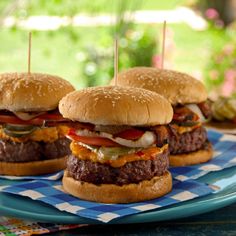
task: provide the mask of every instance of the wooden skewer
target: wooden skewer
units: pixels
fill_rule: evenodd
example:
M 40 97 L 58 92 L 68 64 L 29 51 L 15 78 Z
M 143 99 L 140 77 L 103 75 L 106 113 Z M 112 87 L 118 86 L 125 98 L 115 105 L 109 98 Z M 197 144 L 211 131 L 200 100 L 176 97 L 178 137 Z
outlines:
M 114 48 L 114 72 L 115 86 L 119 85 L 118 84 L 118 38 L 116 35 L 115 39 Z
M 162 36 L 163 34 L 162 43 L 162 49 L 161 64 L 161 69 L 164 69 L 164 61 L 165 57 L 164 59 L 165 55 L 165 45 L 166 31 L 166 21 L 164 21 L 163 26 L 163 32 Z
M 28 74 L 32 73 L 31 72 L 31 40 L 32 34 L 33 33 L 29 32 L 29 36 L 28 47 Z

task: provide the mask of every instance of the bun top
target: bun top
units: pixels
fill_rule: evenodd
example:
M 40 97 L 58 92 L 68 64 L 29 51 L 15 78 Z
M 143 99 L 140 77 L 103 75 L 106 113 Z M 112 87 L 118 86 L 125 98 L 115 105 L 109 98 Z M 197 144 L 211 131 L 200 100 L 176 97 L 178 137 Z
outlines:
M 162 96 L 150 91 L 138 88 L 128 88 L 116 86 L 105 86 L 103 87 L 92 87 L 70 93 L 61 100 L 59 104 L 59 110 L 64 117 L 75 121 L 92 123 L 98 125 L 121 125 L 144 126 L 149 126 L 169 123 L 172 120 L 173 112 L 171 104 L 164 98 Z
M 150 90 L 160 94 L 167 98 L 172 105 L 178 104 L 199 103 L 205 101 L 207 98 L 207 92 L 204 86 L 201 82 L 187 74 L 175 71 L 169 70 L 163 70 L 155 68 L 147 67 L 135 67 L 119 73 L 118 78 L 118 85 L 123 86 L 138 87 Z M 114 84 L 114 78 L 111 82 L 111 84 Z
M 67 81 L 59 77 L 51 75 L 35 73 L 27 74 L 29 73 L 5 73 L 0 75 L 0 109 L 5 109 L 14 112 L 24 111 L 22 112 L 45 111 L 52 110 L 57 108 L 59 101 L 68 93 L 74 90 L 73 86 Z

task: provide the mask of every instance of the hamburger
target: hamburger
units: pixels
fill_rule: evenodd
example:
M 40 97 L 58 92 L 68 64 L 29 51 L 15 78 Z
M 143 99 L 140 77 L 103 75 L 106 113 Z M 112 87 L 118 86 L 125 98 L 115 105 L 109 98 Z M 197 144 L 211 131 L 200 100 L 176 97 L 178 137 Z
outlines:
M 207 102 L 207 93 L 203 84 L 189 75 L 171 70 L 161 70 L 156 68 L 146 67 L 135 67 L 122 72 L 118 76 L 118 84 L 122 86 L 137 87 L 153 91 L 165 97 L 172 105 L 174 112 L 173 118 L 169 126 L 169 131 L 170 166 L 183 166 L 197 164 L 206 162 L 212 158 L 213 154 L 212 146 L 208 140 L 206 130 L 202 125 L 211 115 L 211 110 L 209 105 Z M 114 80 L 110 83 L 113 84 Z
M 169 153 L 166 134 L 166 125 L 171 121 L 173 113 L 172 108 L 169 102 L 161 96 L 155 93 L 141 89 L 135 88 L 131 89 L 122 87 L 110 86 L 102 87 L 88 88 L 83 90 L 70 93 L 61 100 L 59 106 L 59 110 L 64 118 L 72 120 L 77 128 L 70 129 L 67 136 L 72 140 L 70 146 L 72 153 L 68 158 L 67 165 L 63 179 L 63 189 L 72 195 L 85 200 L 108 203 L 126 203 L 135 202 L 152 199 L 162 196 L 171 191 L 172 185 L 172 179 L 171 175 L 168 171 L 169 162 L 168 157 Z
M 65 168 L 65 156 L 70 153 L 69 145 L 70 141 L 64 135 L 67 129 L 66 127 L 67 121 L 62 117 L 58 111 L 58 104 L 60 99 L 68 93 L 74 90 L 73 86 L 68 82 L 59 77 L 51 75 L 33 73 L 29 74 L 25 73 L 5 73 L 0 75 L 0 175 L 7 175 L 21 176 L 32 175 L 38 175 L 51 173 Z

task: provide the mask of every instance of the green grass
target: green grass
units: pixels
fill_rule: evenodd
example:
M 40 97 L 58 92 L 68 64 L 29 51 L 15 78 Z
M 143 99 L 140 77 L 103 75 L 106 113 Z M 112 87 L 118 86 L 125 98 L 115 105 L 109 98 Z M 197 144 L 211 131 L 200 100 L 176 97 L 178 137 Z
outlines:
M 86 0 L 27 0 L 23 6 L 17 7 L 14 13 L 16 16 L 41 15 L 66 15 L 71 16 L 83 12 L 91 13 L 92 14 L 101 13 L 118 12 L 124 8 L 128 10 L 132 9 L 139 10 L 164 10 L 176 8 L 178 6 L 186 4 L 186 0 L 92 0 L 94 1 Z M 0 13 L 5 7 L 10 5 L 14 7 L 14 1 L 10 0 L 0 0 Z
M 146 0 L 148 1 L 143 1 L 141 8 L 141 9 L 148 10 L 170 10 L 175 8 L 179 6 L 183 6 L 188 2 L 185 0 L 158 0 L 155 1 L 151 0 Z
M 78 88 L 84 87 L 86 83 L 84 74 L 83 73 L 84 69 L 82 63 L 79 59 L 84 51 L 84 47 L 90 47 L 93 45 L 99 46 L 98 44 L 102 42 L 103 46 L 108 44 L 111 40 L 109 34 L 109 29 L 104 27 L 99 27 L 95 28 L 63 28 L 57 31 L 39 32 L 33 32 L 32 47 L 32 72 L 38 72 L 49 73 L 58 75 L 72 82 Z M 203 71 L 209 60 L 212 49 L 221 48 L 226 38 L 223 33 L 211 30 L 198 32 L 193 30 L 185 24 L 168 25 L 168 29 L 173 32 L 173 36 L 175 47 L 173 51 L 172 63 L 175 69 L 192 74 L 196 71 Z M 17 71 L 27 71 L 27 57 L 28 35 L 26 31 L 15 29 L 2 29 L 0 32 L 1 37 L 0 52 L 0 72 Z M 160 32 L 161 26 L 151 25 L 158 36 Z M 139 25 L 140 29 L 145 26 Z
M 104 28 L 99 28 L 99 30 L 92 28 L 85 28 L 77 29 L 65 28 L 57 31 L 39 32 L 33 32 L 32 37 L 32 53 L 31 68 L 32 72 L 52 73 L 60 76 L 70 81 L 78 88 L 83 87 L 85 83 L 82 73 L 82 69 L 77 55 L 81 52 L 84 47 L 89 45 L 94 44 L 94 38 L 101 37 L 108 31 Z M 22 72 L 27 71 L 27 60 L 28 34 L 26 31 L 5 29 L 0 31 L 1 38 L 0 51 L 0 72 L 12 72 L 17 71 Z

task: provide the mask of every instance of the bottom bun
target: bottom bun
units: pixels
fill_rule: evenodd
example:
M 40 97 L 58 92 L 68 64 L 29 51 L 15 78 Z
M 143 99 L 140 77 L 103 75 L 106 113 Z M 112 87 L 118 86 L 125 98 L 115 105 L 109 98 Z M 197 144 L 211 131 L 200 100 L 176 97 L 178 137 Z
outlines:
M 149 200 L 160 197 L 166 194 L 171 191 L 172 187 L 172 176 L 168 171 L 163 175 L 159 177 L 155 177 L 150 180 L 145 180 L 137 184 L 129 184 L 120 186 L 112 184 L 106 184 L 96 185 L 91 183 L 79 181 L 72 178 L 68 176 L 68 172 L 65 171 L 63 179 L 63 186 L 64 190 L 72 195 L 81 199 L 86 200 L 105 203 L 126 203 L 137 202 L 147 200 Z
M 194 152 L 192 152 L 185 154 L 170 155 L 169 158 L 171 167 L 172 166 L 185 166 L 197 164 L 204 163 L 212 159 L 213 155 L 213 149 L 211 143 L 208 143 L 208 145 L 206 149 L 202 149 Z
M 39 175 L 52 173 L 61 170 L 65 169 L 66 165 L 66 157 L 61 157 L 63 158 L 59 158 L 53 159 L 40 161 L 24 162 L 19 163 L 13 162 L 1 162 L 0 160 L 0 173 L 1 175 L 22 176 L 26 176 Z

